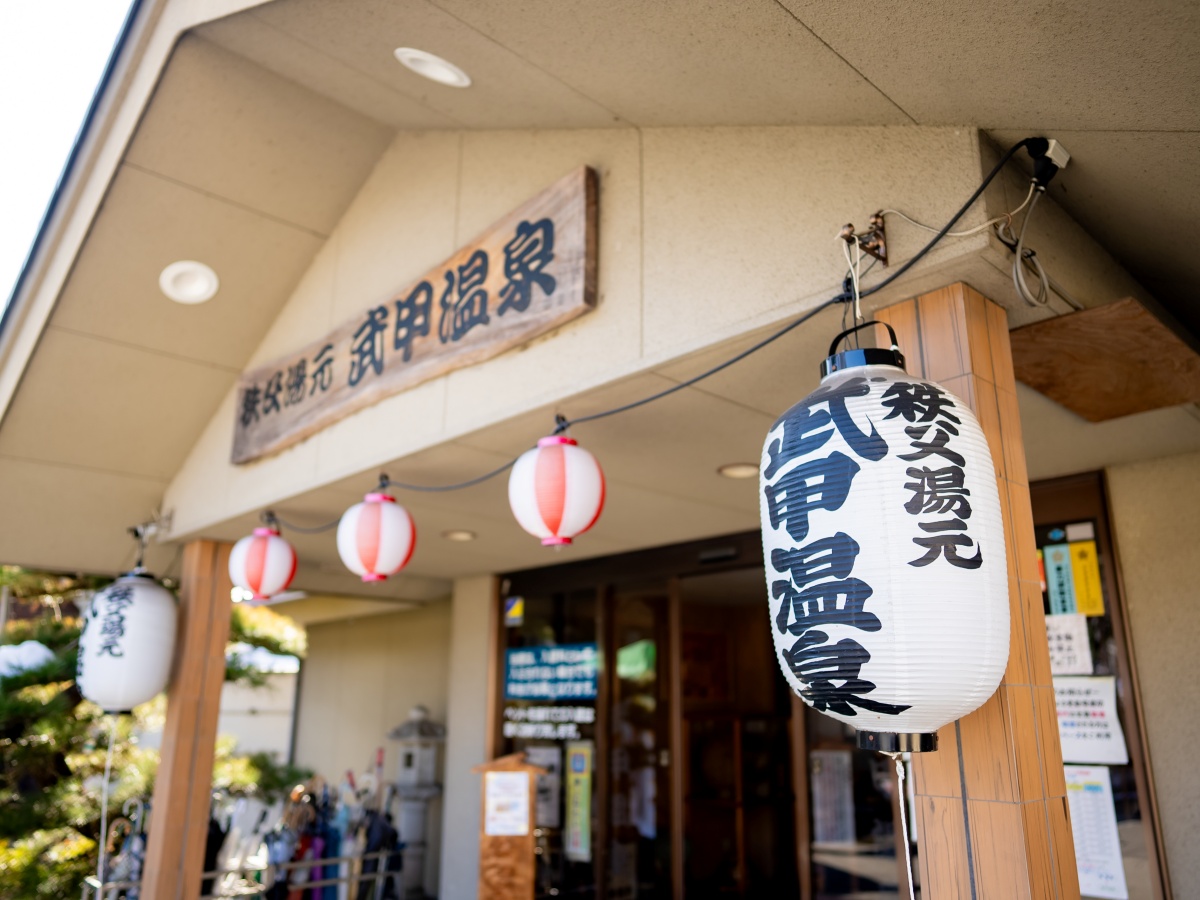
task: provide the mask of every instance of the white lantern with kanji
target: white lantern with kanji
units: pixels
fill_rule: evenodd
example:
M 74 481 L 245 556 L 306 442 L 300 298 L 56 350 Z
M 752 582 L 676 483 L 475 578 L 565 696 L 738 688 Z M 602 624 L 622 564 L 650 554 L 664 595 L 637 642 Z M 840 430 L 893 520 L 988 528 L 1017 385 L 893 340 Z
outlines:
M 296 552 L 289 542 L 282 538 L 278 530 L 272 527 L 254 528 L 253 534 L 238 541 L 231 551 L 229 562 L 229 572 L 232 582 L 238 587 L 251 593 L 254 600 L 263 601 L 285 590 L 294 578 L 297 566 Z
M 889 751 L 936 749 L 936 730 L 981 706 L 996 691 L 1009 657 L 1009 608 L 1006 552 L 997 478 L 985 436 L 967 404 L 937 384 L 907 374 L 893 334 L 891 347 L 833 352 L 822 365 L 820 386 L 776 421 L 766 438 L 760 471 L 760 503 L 768 596 L 777 661 L 791 687 L 808 705 L 855 727 L 860 747 Z
M 577 445 L 576 441 L 564 435 L 552 435 L 539 440 L 536 447 L 524 453 L 513 466 L 509 481 L 509 502 L 514 515 L 521 526 L 548 546 L 570 544 L 575 537 L 593 526 L 602 512 L 605 499 L 605 482 L 601 468 L 593 455 Z
M 364 501 L 349 508 L 342 516 L 337 529 L 337 547 L 344 564 L 365 582 L 382 581 L 404 568 L 412 557 L 416 541 L 416 529 L 412 517 L 404 507 L 396 503 L 395 498 L 379 491 L 366 494 Z
M 109 713 L 124 713 L 154 698 L 166 688 L 170 674 L 176 635 L 177 607 L 175 597 L 149 575 L 139 569 L 122 576 L 94 596 L 86 613 L 78 648 L 76 682 L 82 695 Z

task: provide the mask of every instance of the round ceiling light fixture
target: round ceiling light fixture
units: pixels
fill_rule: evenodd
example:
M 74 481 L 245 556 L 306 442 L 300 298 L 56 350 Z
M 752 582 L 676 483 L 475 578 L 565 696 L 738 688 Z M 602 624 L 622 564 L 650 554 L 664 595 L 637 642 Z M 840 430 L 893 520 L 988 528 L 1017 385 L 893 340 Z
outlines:
M 205 264 L 192 260 L 180 260 L 169 265 L 160 273 L 159 286 L 164 295 L 176 302 L 188 305 L 200 304 L 212 298 L 219 289 L 219 280 L 214 270 Z
M 459 88 L 465 88 L 471 85 L 471 79 L 463 70 L 446 60 L 429 52 L 407 47 L 399 47 L 394 50 L 395 58 L 407 68 L 420 76 L 444 85 Z
M 730 463 L 719 467 L 716 472 L 723 477 L 734 479 L 745 479 L 757 477 L 759 473 L 759 468 L 758 464 L 752 463 Z
M 452 529 L 442 533 L 442 537 L 447 540 L 455 542 L 468 542 L 476 539 L 477 535 L 475 532 L 464 529 Z

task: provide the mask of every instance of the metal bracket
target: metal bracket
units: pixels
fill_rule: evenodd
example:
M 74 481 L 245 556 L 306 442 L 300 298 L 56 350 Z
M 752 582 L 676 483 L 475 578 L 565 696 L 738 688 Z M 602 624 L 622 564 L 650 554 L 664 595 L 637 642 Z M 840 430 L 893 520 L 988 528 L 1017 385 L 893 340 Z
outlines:
M 869 221 L 869 228 L 865 232 L 857 233 L 852 223 L 845 225 L 840 232 L 840 237 L 849 244 L 857 243 L 862 251 L 876 259 L 886 267 L 888 265 L 886 232 L 883 214 L 879 211 L 873 215 Z

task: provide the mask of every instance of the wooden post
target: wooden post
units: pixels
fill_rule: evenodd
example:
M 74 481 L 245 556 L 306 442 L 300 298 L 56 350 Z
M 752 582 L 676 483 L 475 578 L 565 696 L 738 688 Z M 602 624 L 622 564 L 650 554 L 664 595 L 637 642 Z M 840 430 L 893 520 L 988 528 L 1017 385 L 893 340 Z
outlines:
M 1078 900 L 1079 894 L 1034 540 L 1033 521 L 1005 310 L 961 282 L 879 311 L 875 317 L 895 327 L 909 373 L 926 377 L 958 395 L 973 409 L 988 439 L 1000 490 L 1008 560 L 1011 619 L 1010 658 L 1000 689 L 981 709 L 940 731 L 938 752 L 914 754 L 914 782 L 922 896 L 926 899 Z
M 482 773 L 482 808 L 478 897 L 493 900 L 533 900 L 535 893 L 535 848 L 536 776 L 547 774 L 545 769 L 526 763 L 524 752 L 519 752 L 473 767 L 471 772 Z M 520 797 L 513 796 L 513 786 L 500 780 L 517 778 L 516 788 L 524 792 L 524 809 L 520 807 Z
M 153 797 L 152 815 L 141 895 L 154 900 L 193 900 L 199 896 L 210 809 L 212 772 L 219 706 L 225 671 L 225 650 L 230 628 L 232 586 L 227 572 L 230 545 L 199 539 L 185 545 L 180 586 L 180 623 L 173 677 L 168 692 L 167 709 L 160 760 Z

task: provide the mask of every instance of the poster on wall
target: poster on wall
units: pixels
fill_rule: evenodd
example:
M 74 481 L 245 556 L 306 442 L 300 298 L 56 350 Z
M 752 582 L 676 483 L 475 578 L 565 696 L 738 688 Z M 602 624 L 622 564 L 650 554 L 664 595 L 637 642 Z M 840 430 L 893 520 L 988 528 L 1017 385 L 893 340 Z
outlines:
M 484 832 L 489 836 L 524 836 L 530 832 L 529 772 L 490 771 L 484 773 L 485 791 Z
M 1056 676 L 1063 675 L 1091 675 L 1093 671 L 1093 663 L 1086 617 L 1082 612 L 1056 615 L 1047 615 L 1045 619 L 1050 658 L 1051 674 Z
M 851 750 L 810 750 L 809 759 L 814 845 L 837 845 L 854 844 L 856 839 L 855 814 L 853 791 L 853 763 Z
M 555 745 L 530 745 L 525 748 L 526 762 L 546 770 L 546 774 L 537 776 L 535 821 L 538 826 L 558 829 L 561 825 L 562 749 Z
M 589 741 L 569 742 L 566 748 L 566 825 L 564 839 L 564 854 L 568 860 L 575 862 L 591 862 L 591 807 L 593 756 L 593 743 Z
M 1112 676 L 1094 677 L 1054 677 L 1054 683 L 1060 738 L 1064 761 L 1072 763 L 1089 763 L 1105 765 L 1123 765 L 1129 762 L 1127 749 L 1117 710 L 1115 680 Z
M 1064 765 L 1071 824 L 1081 893 L 1085 897 L 1104 898 L 1108 900 L 1129 900 L 1125 876 L 1109 768 L 1102 766 L 1091 767 Z

